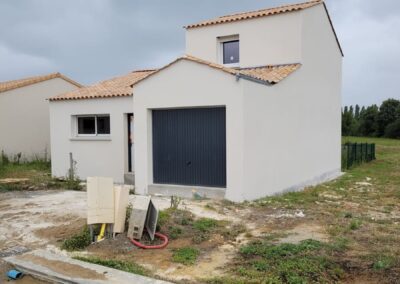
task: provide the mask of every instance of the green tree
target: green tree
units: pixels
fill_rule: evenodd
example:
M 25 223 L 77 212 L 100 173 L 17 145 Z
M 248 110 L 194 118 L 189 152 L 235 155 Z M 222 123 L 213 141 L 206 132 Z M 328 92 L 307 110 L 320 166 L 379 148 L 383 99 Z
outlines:
M 376 136 L 377 132 L 377 117 L 379 113 L 379 111 L 378 107 L 374 104 L 374 105 L 367 107 L 364 111 L 360 113 L 360 117 L 359 134 L 363 136 Z
M 356 103 L 354 117 L 356 120 L 359 120 L 360 116 L 360 106 L 357 104 Z
M 398 119 L 387 126 L 385 130 L 385 137 L 391 138 L 400 139 L 400 118 Z
M 379 113 L 377 117 L 377 135 L 379 136 L 383 136 L 388 125 L 393 123 L 394 122 L 399 118 L 398 109 L 400 105 L 400 101 L 399 101 L 395 99 L 389 99 L 384 101 L 381 105 L 379 109 Z
M 343 111 L 342 112 L 342 135 L 345 136 L 351 135 L 351 128 L 353 121 L 353 116 L 348 107 L 346 106 L 345 106 Z

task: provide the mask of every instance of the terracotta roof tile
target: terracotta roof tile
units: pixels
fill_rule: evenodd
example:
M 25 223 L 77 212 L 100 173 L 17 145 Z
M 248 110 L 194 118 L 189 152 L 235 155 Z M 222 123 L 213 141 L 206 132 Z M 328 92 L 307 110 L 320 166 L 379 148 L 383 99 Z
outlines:
M 288 76 L 295 71 L 300 68 L 301 64 L 296 64 L 274 65 L 251 68 L 242 69 L 239 71 L 242 75 L 251 77 L 252 78 L 263 81 L 267 81 L 268 83 L 273 84 L 277 83 L 284 79 Z
M 297 63 L 293 64 L 276 65 L 272 65 L 249 68 L 238 69 L 236 68 L 229 68 L 219 64 L 213 63 L 190 55 L 186 55 L 181 57 L 161 68 L 155 71 L 147 77 L 157 73 L 164 69 L 165 69 L 177 62 L 183 60 L 188 60 L 197 63 L 202 64 L 221 71 L 246 79 L 252 79 L 269 84 L 275 84 L 279 82 L 301 67 L 301 64 Z
M 225 23 L 256 18 L 268 16 L 272 15 L 301 10 L 315 6 L 324 2 L 321 0 L 313 0 L 307 2 L 283 6 L 255 11 L 235 14 L 223 16 L 213 19 L 204 21 L 198 23 L 192 24 L 185 26 L 186 29 L 190 29 L 193 28 Z
M 49 99 L 50 101 L 69 100 L 89 99 L 131 96 L 132 94 L 132 90 L 131 86 L 150 75 L 156 70 L 138 70 L 125 75 L 102 81 L 96 84 L 82 88 L 57 96 L 53 97 Z
M 10 81 L 0 82 L 0 93 L 3 92 L 15 89 L 42 82 L 48 80 L 58 78 L 64 79 L 66 81 L 77 86 L 78 87 L 82 87 L 82 85 L 78 83 L 59 73 L 53 73 L 47 75 L 31 77 L 23 79 Z

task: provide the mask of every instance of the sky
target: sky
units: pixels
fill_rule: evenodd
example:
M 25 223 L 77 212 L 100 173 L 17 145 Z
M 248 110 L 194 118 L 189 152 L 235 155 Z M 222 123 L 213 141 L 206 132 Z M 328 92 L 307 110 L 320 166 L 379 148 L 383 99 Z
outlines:
M 291 0 L 126 0 L 66 0 L 62 1 L 46 0 L 0 0 L 0 81 L 12 80 L 55 72 L 60 72 L 81 83 L 86 85 L 127 73 L 135 69 L 160 67 L 184 54 L 185 42 L 184 25 L 227 14 L 276 6 L 301 1 Z M 325 0 L 345 55 L 343 63 L 343 105 L 357 104 L 362 105 L 379 104 L 387 98 L 400 99 L 400 91 L 397 84 L 400 77 L 400 0 Z

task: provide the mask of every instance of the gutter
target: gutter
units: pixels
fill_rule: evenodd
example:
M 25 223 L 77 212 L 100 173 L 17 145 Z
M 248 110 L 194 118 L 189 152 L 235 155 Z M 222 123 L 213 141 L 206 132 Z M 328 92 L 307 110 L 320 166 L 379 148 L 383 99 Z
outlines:
M 250 81 L 261 84 L 268 86 L 271 86 L 275 84 L 275 83 L 259 79 L 255 78 L 251 76 L 238 73 L 236 73 L 236 80 L 239 81 L 240 79 L 244 79 Z

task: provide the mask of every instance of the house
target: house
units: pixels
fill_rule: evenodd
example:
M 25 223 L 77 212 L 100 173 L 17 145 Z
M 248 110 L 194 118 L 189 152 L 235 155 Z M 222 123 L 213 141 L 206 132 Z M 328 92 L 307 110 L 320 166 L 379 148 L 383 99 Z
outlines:
M 151 74 L 155 70 L 138 70 L 125 75 L 107 80 L 60 95 L 50 98 L 50 120 L 52 167 L 52 176 L 65 177 L 70 169 L 70 152 L 75 163 L 77 177 L 84 179 L 89 176 L 108 176 L 113 177 L 115 182 L 133 184 L 133 124 L 133 101 L 131 85 Z
M 12 81 L 0 82 L 0 151 L 9 158 L 23 161 L 35 159 L 50 159 L 50 124 L 48 104 L 47 98 L 53 96 L 80 88 L 80 84 L 59 73 L 54 73 L 42 76 L 38 76 Z
M 342 51 L 324 2 L 320 0 L 226 16 L 186 26 L 186 55 L 132 83 L 133 97 L 125 112 L 134 114 L 134 157 L 114 153 L 117 157 L 108 157 L 111 146 L 102 149 L 95 141 L 89 144 L 75 144 L 73 150 L 86 158 L 81 173 L 89 173 L 88 167 L 93 167 L 92 174 L 120 177 L 129 157 L 134 161 L 135 191 L 140 194 L 157 193 L 190 197 L 196 192 L 207 197 L 224 198 L 235 201 L 250 200 L 287 191 L 299 190 L 307 186 L 336 178 L 341 173 L 341 97 Z M 127 134 L 118 130 L 124 125 L 121 112 L 116 117 L 111 113 L 117 105 L 116 99 L 104 98 L 75 105 L 64 96 L 60 98 L 70 111 L 63 111 L 57 102 L 51 103 L 52 117 L 57 116 L 54 127 L 70 134 L 79 124 L 74 115 L 109 115 L 118 125 L 111 124 L 110 144 Z M 61 148 L 57 144 L 74 142 L 76 135 L 62 141 L 52 141 L 52 148 Z M 63 172 L 68 167 L 67 153 L 63 153 Z M 106 104 L 106 108 L 94 108 L 98 104 Z M 53 151 L 53 157 L 59 158 Z

